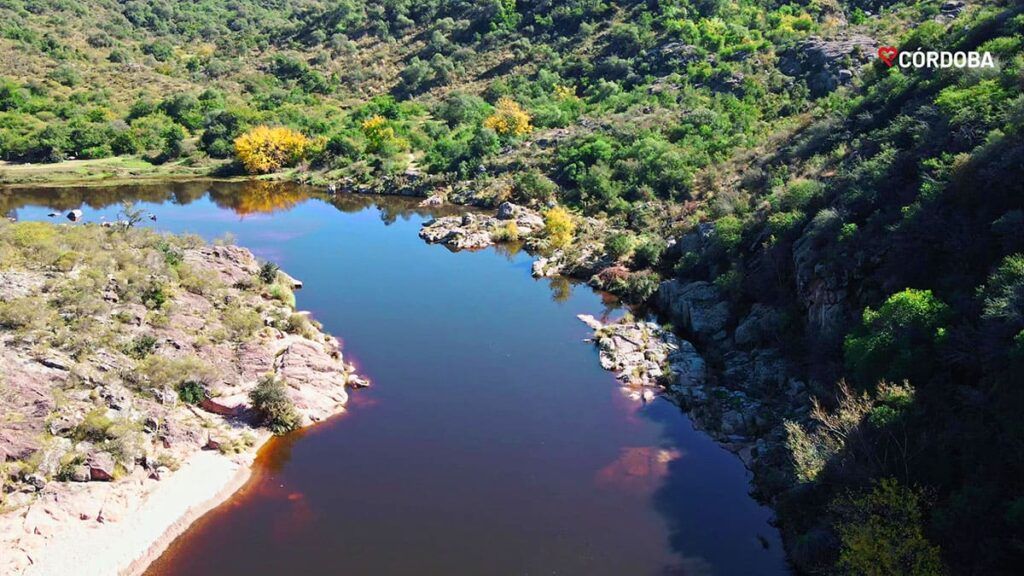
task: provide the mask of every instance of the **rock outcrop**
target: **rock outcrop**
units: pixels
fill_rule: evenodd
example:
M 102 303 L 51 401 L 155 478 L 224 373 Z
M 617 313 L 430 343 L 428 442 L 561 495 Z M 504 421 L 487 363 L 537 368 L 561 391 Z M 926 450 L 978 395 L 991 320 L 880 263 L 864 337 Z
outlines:
M 655 297 L 658 307 L 667 313 L 675 327 L 687 333 L 691 333 L 703 340 L 724 340 L 727 336 L 725 329 L 730 317 L 730 310 L 727 302 L 715 285 L 705 281 L 684 283 L 674 279 L 662 282 Z
M 536 211 L 504 201 L 499 207 L 495 216 L 476 213 L 467 213 L 460 216 L 448 216 L 434 219 L 424 224 L 418 235 L 429 243 L 439 243 L 455 250 L 468 250 L 485 248 L 494 244 L 496 240 L 513 240 L 527 237 L 541 230 L 544 224 L 543 217 Z
M 260 264 L 248 250 L 234 246 L 201 245 L 144 231 L 121 231 L 87 224 L 54 232 L 85 236 L 121 261 L 138 275 L 127 280 L 119 269 L 100 270 L 106 260 L 88 261 L 62 273 L 15 266 L 0 273 L 0 291 L 12 326 L 0 329 L 0 469 L 0 551 L 0 574 L 19 574 L 38 561 L 42 551 L 90 523 L 112 524 L 133 517 L 177 470 L 194 460 L 204 448 L 234 462 L 226 468 L 210 464 L 225 474 L 219 480 L 227 483 L 240 466 L 246 466 L 269 433 L 260 429 L 248 396 L 261 380 L 279 380 L 305 425 L 341 412 L 348 398 L 346 388 L 369 384 L 345 363 L 337 340 L 321 332 L 318 325 L 272 294 L 297 286 L 295 281 L 281 274 L 273 291 L 259 279 Z M 76 333 L 59 335 L 43 321 L 52 314 L 83 325 Z M 74 288 L 75 305 L 56 297 Z M 77 350 L 73 355 L 63 348 L 70 338 Z M 119 505 L 101 504 L 116 493 Z M 80 278 L 101 278 L 100 283 L 81 283 Z
M 858 70 L 876 56 L 879 44 L 872 38 L 864 36 L 851 36 L 851 37 L 827 40 L 813 37 L 801 42 L 780 56 L 779 68 L 784 74 L 805 79 L 813 96 L 822 96 L 851 81 Z

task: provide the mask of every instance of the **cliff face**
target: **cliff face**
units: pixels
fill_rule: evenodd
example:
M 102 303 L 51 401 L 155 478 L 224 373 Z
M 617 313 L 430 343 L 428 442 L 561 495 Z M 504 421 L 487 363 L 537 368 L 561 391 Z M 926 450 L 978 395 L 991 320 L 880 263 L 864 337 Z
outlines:
M 169 237 L 141 230 L 23 223 L 0 225 L 0 402 L 0 465 L 2 469 L 0 544 L 4 550 L 0 573 L 17 573 L 52 555 L 47 549 L 83 526 L 116 523 L 139 513 L 182 468 L 202 483 L 193 461 L 205 449 L 204 459 L 224 483 L 248 462 L 268 432 L 260 427 L 269 415 L 253 409 L 249 394 L 262 382 L 283 386 L 286 405 L 299 426 L 318 421 L 342 410 L 347 398 L 346 385 L 363 383 L 344 362 L 337 340 L 325 334 L 306 315 L 294 312 L 293 280 L 270 266 L 261 266 L 248 250 L 232 246 L 211 246 L 193 238 Z M 210 461 L 214 454 L 231 466 Z

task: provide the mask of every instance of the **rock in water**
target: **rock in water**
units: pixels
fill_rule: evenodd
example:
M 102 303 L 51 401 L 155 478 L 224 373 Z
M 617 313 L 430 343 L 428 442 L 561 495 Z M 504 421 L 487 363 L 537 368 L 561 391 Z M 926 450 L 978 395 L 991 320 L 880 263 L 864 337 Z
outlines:
M 421 201 L 419 205 L 423 207 L 436 207 L 444 205 L 444 197 L 440 195 L 435 194 Z
M 67 215 L 67 219 L 73 222 L 76 222 L 82 219 L 83 215 L 83 211 L 77 209 L 70 211 Z

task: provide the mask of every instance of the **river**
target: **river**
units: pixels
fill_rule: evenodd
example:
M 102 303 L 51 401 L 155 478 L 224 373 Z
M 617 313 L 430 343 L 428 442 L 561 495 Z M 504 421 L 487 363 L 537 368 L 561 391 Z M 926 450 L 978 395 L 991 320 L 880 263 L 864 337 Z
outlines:
M 613 318 L 621 312 L 612 298 L 563 279 L 533 280 L 529 255 L 506 248 L 456 253 L 423 243 L 416 234 L 431 213 L 407 198 L 346 196 L 331 201 L 310 197 L 311 188 L 265 183 L 178 183 L 155 185 L 0 192 L 0 210 L 19 219 L 52 220 L 48 212 L 82 207 L 87 221 L 116 220 L 121 199 L 137 200 L 154 218 L 143 225 L 215 239 L 226 235 L 305 282 L 297 303 L 343 341 L 345 354 L 375 385 L 353 393 L 347 412 L 326 422 L 272 441 L 260 452 L 250 484 L 187 530 L 148 571 L 149 575 L 409 574 L 768 575 L 788 573 L 777 530 L 770 525 L 771 511 L 748 496 L 750 476 L 737 459 L 694 428 L 684 413 L 663 398 L 644 404 L 626 398 L 611 374 L 602 371 L 578 312 Z

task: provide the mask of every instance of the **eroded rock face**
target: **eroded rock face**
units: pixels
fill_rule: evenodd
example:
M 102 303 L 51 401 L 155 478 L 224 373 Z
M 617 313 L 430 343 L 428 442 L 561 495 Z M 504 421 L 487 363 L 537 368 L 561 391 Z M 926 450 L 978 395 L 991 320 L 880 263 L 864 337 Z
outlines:
M 748 468 L 774 465 L 784 450 L 785 438 L 782 422 L 786 418 L 797 419 L 805 407 L 801 397 L 807 392 L 802 383 L 792 380 L 784 381 L 787 369 L 776 351 L 731 352 L 725 357 L 726 369 L 718 378 L 712 374 L 704 359 L 693 345 L 652 322 L 622 321 L 606 324 L 588 315 L 578 315 L 594 332 L 594 341 L 599 347 L 601 366 L 615 373 L 630 396 L 638 400 L 652 400 L 659 390 L 689 413 L 696 425 L 707 432 L 724 447 L 737 454 Z M 768 403 L 753 398 L 768 397 L 781 396 L 780 402 Z M 750 393 L 750 389 L 758 386 L 774 388 Z
M 840 334 L 850 312 L 848 302 L 848 279 L 843 271 L 833 269 L 820 262 L 822 247 L 818 245 L 820 241 L 811 235 L 806 234 L 793 245 L 793 255 L 797 292 L 807 312 L 807 324 L 812 334 L 828 338 L 836 337 Z
M 240 283 L 252 282 L 259 269 L 259 265 L 254 255 L 249 251 L 243 248 L 231 245 L 223 246 L 214 246 L 210 245 L 187 251 L 184 257 L 185 262 L 198 268 L 212 273 L 227 286 L 234 286 Z
M 65 371 L 45 366 L 25 356 L 10 354 L 4 343 L 0 350 L 0 372 L 3 376 L 4 393 L 0 395 L 0 412 L 4 417 L 0 424 L 0 461 L 25 460 L 42 447 L 47 417 L 57 407 L 50 390 L 65 381 L 68 375 Z
M 602 368 L 614 372 L 632 397 L 639 399 L 651 399 L 655 389 L 664 387 L 674 394 L 702 393 L 708 379 L 707 368 L 703 359 L 690 342 L 679 338 L 654 322 L 640 321 L 621 321 L 605 324 L 590 315 L 581 314 L 577 317 L 595 331 L 594 340 L 600 351 L 599 357 Z
M 723 340 L 727 337 L 725 330 L 730 314 L 729 305 L 717 287 L 709 282 L 701 281 L 684 284 L 677 280 L 670 280 L 661 283 L 656 296 L 658 306 L 668 313 L 674 325 L 685 332 L 693 333 L 703 340 Z
M 591 277 L 610 266 L 612 262 L 604 256 L 603 251 L 600 247 L 592 245 L 586 245 L 579 248 L 571 257 L 561 250 L 557 250 L 549 256 L 536 259 L 532 265 L 532 276 L 539 278 L 566 275 L 581 278 Z
M 751 347 L 768 341 L 779 334 L 784 327 L 785 319 L 781 311 L 775 308 L 759 303 L 755 303 L 746 317 L 738 324 L 734 333 L 734 341 L 738 347 Z

